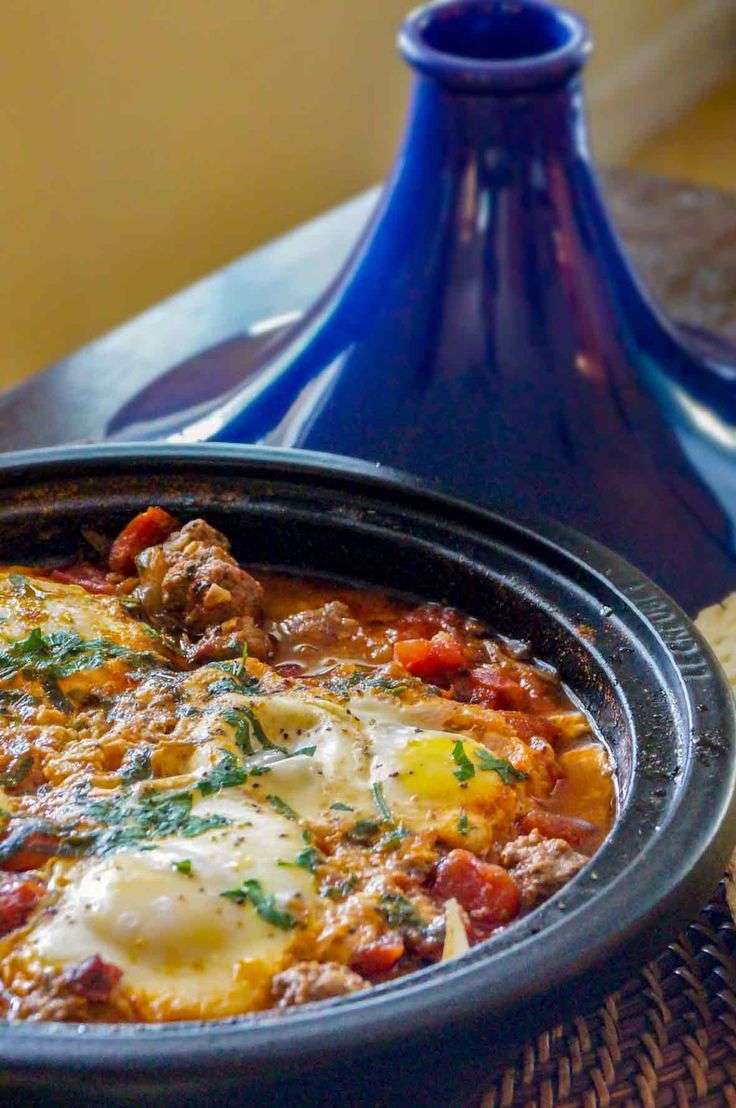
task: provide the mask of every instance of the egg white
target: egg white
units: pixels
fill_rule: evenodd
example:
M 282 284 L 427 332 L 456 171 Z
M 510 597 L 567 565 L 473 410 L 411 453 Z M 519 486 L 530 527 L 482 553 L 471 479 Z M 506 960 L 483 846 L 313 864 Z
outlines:
M 209 1018 L 255 1009 L 266 1004 L 271 976 L 282 965 L 299 929 L 284 930 L 262 918 L 250 901 L 239 905 L 221 894 L 239 887 L 244 879 L 255 878 L 280 909 L 297 913 L 301 922 L 308 915 L 316 895 L 313 875 L 300 867 L 278 864 L 279 859 L 291 864 L 304 845 L 299 828 L 291 821 L 248 800 L 237 788 L 194 804 L 193 815 L 223 815 L 230 823 L 192 838 L 177 835 L 146 841 L 147 850 L 125 849 L 111 855 L 61 868 L 56 880 L 58 895 L 52 911 L 43 916 L 27 938 L 27 954 L 59 969 L 97 954 L 122 969 L 124 987 L 144 1019 Z M 179 872 L 174 863 L 191 862 L 191 874 Z
M 78 586 L 7 571 L 0 571 L 0 651 L 4 642 L 8 643 L 23 638 L 37 627 L 45 634 L 54 632 L 76 633 L 83 639 L 103 638 L 137 651 L 150 651 L 156 648 L 156 640 L 142 630 L 141 624 L 125 611 L 116 597 L 89 593 Z
M 270 751 L 245 761 L 267 769 L 265 775 L 248 779 L 247 790 L 261 798 L 276 794 L 305 820 L 331 819 L 348 825 L 360 819 L 383 817 L 376 794 L 377 785 L 393 820 L 412 831 L 423 832 L 434 827 L 448 842 L 466 842 L 467 831 L 459 832 L 461 816 L 478 815 L 471 825 L 475 850 L 489 844 L 499 821 L 509 823 L 516 811 L 516 793 L 504 785 L 497 773 L 481 770 L 478 756 L 483 747 L 471 737 L 442 729 L 447 712 L 443 702 L 427 700 L 407 704 L 392 696 L 355 696 L 341 704 L 307 692 L 259 697 L 230 697 L 230 706 L 246 702 L 271 742 L 280 745 L 291 757 Z M 223 734 L 221 717 L 209 715 L 197 723 L 198 742 L 207 742 L 208 733 Z M 473 762 L 475 774 L 465 782 L 457 777 L 458 765 L 453 754 L 460 739 L 464 755 Z M 234 731 L 226 728 L 226 739 L 231 751 L 234 747 Z M 294 754 L 306 748 L 309 754 Z

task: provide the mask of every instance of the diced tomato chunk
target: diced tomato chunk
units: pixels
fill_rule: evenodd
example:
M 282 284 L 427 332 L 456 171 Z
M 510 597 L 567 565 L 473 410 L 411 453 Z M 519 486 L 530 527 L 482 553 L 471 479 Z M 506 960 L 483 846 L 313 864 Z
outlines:
M 516 736 L 524 742 L 529 743 L 535 737 L 543 739 L 554 747 L 556 742 L 560 739 L 560 730 L 554 722 L 544 717 L 526 713 L 504 710 L 501 714 Z
M 593 825 L 584 820 L 554 813 L 541 808 L 533 809 L 524 816 L 519 824 L 519 830 L 524 834 L 528 834 L 535 829 L 546 838 L 553 838 L 565 840 L 570 846 L 587 853 L 591 842 L 596 835 L 596 830 Z
M 105 961 L 98 955 L 94 955 L 70 968 L 65 974 L 65 979 L 71 990 L 92 1003 L 103 1003 L 108 1000 L 111 992 L 122 976 L 122 970 L 114 964 Z
M 405 950 L 404 942 L 400 936 L 388 936 L 383 939 L 357 948 L 353 953 L 350 966 L 358 973 L 367 978 L 377 977 L 390 971 L 402 956 Z
M 0 937 L 23 925 L 44 893 L 44 886 L 36 880 L 8 874 L 0 874 Z
M 444 900 L 455 898 L 468 914 L 476 940 L 484 937 L 498 927 L 506 924 L 518 914 L 520 902 L 520 891 L 515 881 L 503 867 L 483 861 L 468 851 L 456 848 L 439 862 L 433 891 Z
M 427 680 L 437 682 L 447 678 L 449 673 L 466 665 L 467 660 L 462 642 L 455 636 L 446 632 L 439 632 L 430 639 L 408 639 L 396 642 L 394 646 L 394 659 L 402 665 L 414 676 Z
M 79 585 L 90 593 L 101 594 L 110 594 L 115 592 L 114 587 L 107 579 L 106 572 L 99 566 L 83 561 L 79 561 L 69 565 L 54 569 L 49 575 L 52 580 L 63 583 Z
M 493 664 L 484 664 L 472 667 L 467 675 L 462 675 L 454 689 L 456 698 L 472 703 L 479 704 L 492 710 L 522 712 L 538 712 L 554 710 L 558 705 L 556 689 L 530 670 L 513 671 L 504 666 Z
M 494 710 L 506 710 L 527 711 L 530 706 L 529 693 L 518 680 L 511 676 L 500 667 L 492 665 L 483 665 L 472 668 L 468 676 L 470 684 L 470 702 L 479 704 Z
M 135 572 L 135 559 L 144 550 L 161 542 L 179 526 L 179 520 L 161 508 L 152 506 L 137 515 L 126 525 L 113 542 L 110 552 L 108 563 L 111 571 L 129 576 Z
M 22 872 L 40 867 L 51 857 L 55 855 L 58 849 L 58 843 L 55 837 L 38 832 L 33 834 L 26 838 L 16 851 L 0 863 L 0 870 L 10 871 L 15 873 Z

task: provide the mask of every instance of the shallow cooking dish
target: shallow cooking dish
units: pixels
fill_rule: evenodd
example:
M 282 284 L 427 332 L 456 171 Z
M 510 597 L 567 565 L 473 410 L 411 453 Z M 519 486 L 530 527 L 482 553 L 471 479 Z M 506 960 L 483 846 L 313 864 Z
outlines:
M 0 1024 L 0 1094 L 4 1102 L 123 1103 L 230 1103 L 247 1094 L 249 1103 L 449 1104 L 460 1089 L 475 1086 L 532 1030 L 612 988 L 691 919 L 716 885 L 736 830 L 734 721 L 731 692 L 705 644 L 679 609 L 641 574 L 601 547 L 553 523 L 518 523 L 437 494 L 405 476 L 341 458 L 253 448 L 83 447 L 4 456 L 0 462 L 0 561 L 57 561 L 74 553 L 82 526 L 112 534 L 134 513 L 154 502 L 188 519 L 200 514 L 231 536 L 239 560 L 352 579 L 451 604 L 486 621 L 499 634 L 528 641 L 536 658 L 551 664 L 597 724 L 615 756 L 620 810 L 614 829 L 591 864 L 549 902 L 465 955 L 358 994 L 280 1014 L 271 1012 L 215 1022 L 136 1025 Z

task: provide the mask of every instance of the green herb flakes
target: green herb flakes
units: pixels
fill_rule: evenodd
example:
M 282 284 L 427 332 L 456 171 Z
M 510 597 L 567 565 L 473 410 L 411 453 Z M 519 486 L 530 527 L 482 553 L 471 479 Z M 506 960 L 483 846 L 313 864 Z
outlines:
M 260 881 L 251 878 L 243 880 L 238 888 L 225 891 L 219 895 L 238 904 L 250 903 L 263 920 L 283 930 L 293 930 L 296 926 L 296 920 L 291 913 L 277 907 L 274 894 L 266 895 Z
M 351 874 L 337 884 L 325 884 L 319 889 L 320 896 L 330 899 L 337 900 L 341 900 L 348 896 L 351 891 L 357 886 L 358 880 L 355 875 Z
M 14 642 L 0 654 L 0 680 L 8 680 L 20 672 L 40 680 L 44 678 L 55 681 L 68 677 L 81 671 L 101 668 L 108 660 L 123 659 L 130 665 L 140 668 L 166 665 L 165 660 L 154 654 L 138 652 L 105 639 L 84 640 L 76 633 L 61 632 L 43 633 L 40 628 L 34 628 L 25 639 Z
M 357 670 L 346 677 L 334 678 L 326 683 L 326 687 L 335 695 L 347 699 L 352 691 L 374 691 L 383 692 L 393 696 L 400 696 L 409 686 L 406 680 L 400 681 L 387 676 L 366 671 Z
M 248 777 L 248 771 L 239 765 L 234 755 L 226 749 L 222 749 L 220 758 L 212 770 L 200 779 L 197 786 L 202 796 L 207 796 L 218 792 L 224 788 L 239 786 L 245 783 Z
M 313 847 L 308 846 L 297 854 L 294 862 L 278 861 L 279 866 L 293 866 L 304 869 L 313 874 L 315 874 L 319 866 L 323 864 L 325 860 L 320 851 Z
M 390 824 L 394 823 L 392 816 L 386 804 L 383 789 L 382 783 L 376 781 L 372 786 L 372 791 L 376 806 L 383 820 Z
M 515 768 L 509 760 L 505 758 L 499 758 L 495 756 L 487 750 L 480 750 L 477 754 L 477 760 L 480 770 L 485 771 L 495 771 L 500 777 L 504 784 L 511 785 L 516 781 L 524 780 L 528 778 L 528 774 Z
M 263 695 L 263 689 L 258 679 L 247 674 L 242 675 L 233 673 L 231 669 L 225 668 L 232 665 L 232 663 L 213 663 L 212 666 L 225 671 L 226 675 L 211 684 L 208 688 L 208 696 L 215 696 L 221 694 L 234 692 L 243 695 Z
M 182 874 L 188 876 L 192 874 L 192 862 L 188 859 L 172 862 L 173 869 Z
M 284 748 L 275 744 L 267 737 L 263 728 L 252 709 L 246 705 L 241 707 L 228 709 L 222 713 L 223 720 L 234 728 L 236 743 L 246 756 L 251 756 L 256 752 L 253 745 L 254 740 L 258 743 L 263 751 L 277 751 L 288 756 L 289 752 Z
M 349 841 L 359 845 L 365 845 L 370 844 L 374 841 L 380 830 L 380 825 L 376 820 L 363 819 L 359 819 L 354 825 L 345 832 L 345 838 Z
M 378 848 L 384 852 L 391 853 L 399 849 L 403 841 L 409 834 L 408 830 L 404 825 L 395 826 L 385 835 L 380 838 L 377 844 Z
M 381 896 L 378 903 L 377 910 L 384 918 L 390 927 L 400 930 L 404 929 L 421 930 L 424 926 L 424 921 L 415 906 L 401 894 L 393 893 L 388 893 Z
M 298 821 L 300 817 L 282 798 L 274 794 L 269 794 L 265 798 L 275 811 L 292 821 Z
M 475 768 L 466 753 L 463 742 L 459 740 L 454 743 L 452 750 L 452 758 L 458 768 L 454 771 L 454 776 L 459 782 L 463 783 L 475 776 Z
M 104 826 L 83 836 L 88 853 L 103 855 L 122 848 L 177 833 L 185 837 L 193 837 L 215 828 L 228 825 L 230 821 L 219 814 L 203 817 L 192 815 L 193 795 L 186 791 L 171 792 L 150 792 L 135 802 L 126 794 L 108 799 L 92 800 L 86 804 L 86 813 Z

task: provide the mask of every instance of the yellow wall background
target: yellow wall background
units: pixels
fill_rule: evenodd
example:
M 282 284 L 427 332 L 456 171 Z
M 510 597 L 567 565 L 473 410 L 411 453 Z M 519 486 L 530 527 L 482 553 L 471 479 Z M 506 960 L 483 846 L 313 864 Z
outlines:
M 0 386 L 18 381 L 201 275 L 379 179 L 391 162 L 403 118 L 408 78 L 393 49 L 395 30 L 410 4 L 401 0 L 92 0 L 2 0 L 0 82 L 0 227 Z M 588 15 L 599 47 L 592 76 L 604 74 L 646 37 L 654 35 L 687 0 L 581 0 L 570 5 Z M 605 119 L 598 121 L 598 145 L 605 147 Z

